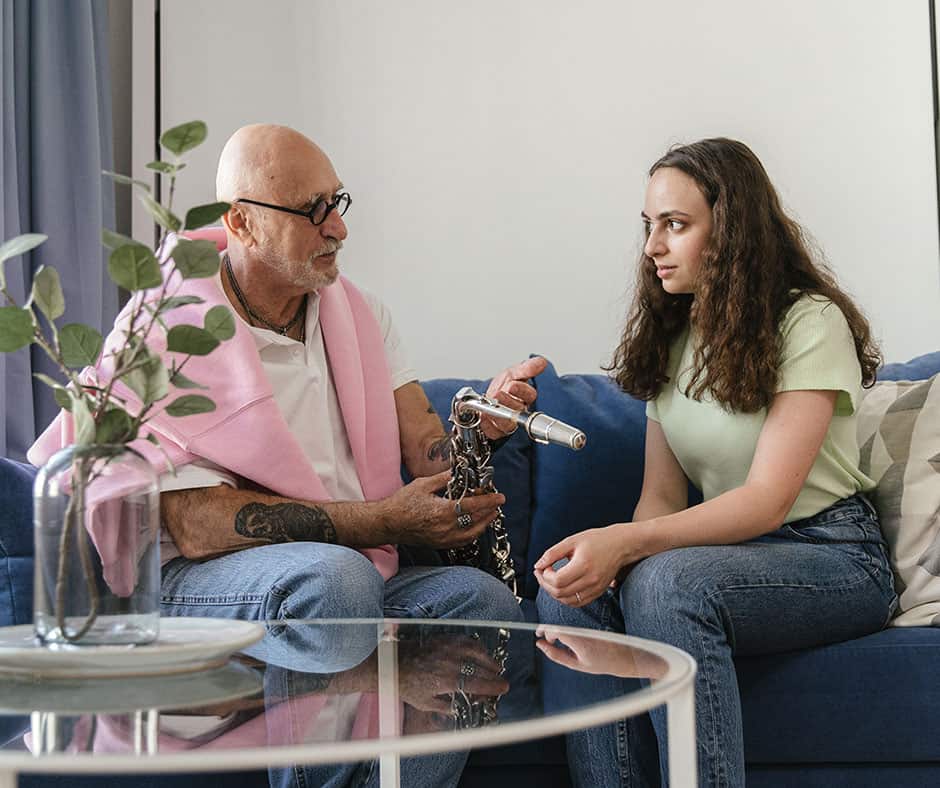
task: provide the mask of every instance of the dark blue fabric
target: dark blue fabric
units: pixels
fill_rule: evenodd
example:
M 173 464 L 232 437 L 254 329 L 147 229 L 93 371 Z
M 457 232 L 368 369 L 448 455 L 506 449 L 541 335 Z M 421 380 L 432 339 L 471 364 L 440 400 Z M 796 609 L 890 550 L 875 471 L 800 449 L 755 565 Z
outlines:
M 525 571 L 530 529 L 531 501 L 531 444 L 521 429 L 517 432 L 493 454 L 494 482 L 497 490 L 506 497 L 503 513 L 510 541 L 511 557 L 517 576 L 521 578 Z M 489 380 L 441 379 L 421 382 L 432 405 L 447 426 L 454 394 L 465 386 L 469 386 L 479 393 L 485 393 Z M 534 591 L 528 595 L 534 598 Z
M 918 763 L 888 763 L 884 764 L 829 764 L 790 766 L 747 766 L 747 788 L 850 788 L 925 788 L 940 785 L 940 764 Z
M 926 379 L 940 372 L 940 351 L 922 355 L 903 363 L 894 363 L 886 364 L 878 373 L 878 380 L 919 380 Z
M 840 644 L 793 653 L 736 659 L 736 666 L 742 701 L 746 761 L 750 763 L 846 763 L 931 761 L 940 762 L 940 740 L 938 718 L 940 707 L 940 628 L 894 628 Z
M 33 510 L 33 481 L 37 471 L 33 467 L 0 457 L 0 626 L 28 623 L 32 621 L 33 554 L 34 550 L 32 514 Z
M 538 391 L 537 409 L 581 429 L 588 436 L 585 448 L 577 452 L 556 446 L 535 446 L 533 450 L 532 529 L 526 563 L 525 590 L 531 597 L 538 589 L 530 568 L 546 549 L 574 532 L 630 519 L 637 502 L 642 484 L 646 418 L 644 402 L 625 394 L 607 377 L 597 374 L 558 376 L 552 364 L 533 381 Z
M 48 234 L 48 241 L 24 258 L 14 258 L 5 264 L 7 287 L 19 304 L 26 302 L 33 273 L 41 266 L 54 266 L 59 273 L 67 309 L 60 323 L 84 322 L 100 330 L 109 328 L 118 310 L 118 293 L 106 270 L 107 257 L 100 240 L 101 227 L 114 227 L 113 186 L 102 178 L 101 169 L 112 169 L 112 139 L 108 12 L 108 0 L 72 0 L 68 2 L 46 2 L 39 0 L 5 0 L 0 8 L 0 68 L 2 116 L 0 123 L 0 241 L 27 232 Z M 0 455 L 20 460 L 38 434 L 59 411 L 49 389 L 31 376 L 38 371 L 61 380 L 61 374 L 36 346 L 0 356 Z

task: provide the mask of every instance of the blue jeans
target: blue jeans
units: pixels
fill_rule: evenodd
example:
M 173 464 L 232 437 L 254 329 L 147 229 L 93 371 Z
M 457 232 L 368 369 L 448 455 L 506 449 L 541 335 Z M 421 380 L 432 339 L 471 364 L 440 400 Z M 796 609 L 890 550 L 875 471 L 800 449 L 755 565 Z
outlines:
M 468 567 L 408 567 L 386 582 L 371 562 L 357 551 L 337 545 L 297 541 L 248 549 L 200 563 L 177 557 L 163 566 L 161 614 L 167 616 L 201 616 L 270 621 L 347 618 L 424 618 L 479 619 L 522 622 L 521 610 L 509 590 L 491 575 Z M 325 639 L 296 648 L 294 627 L 273 627 L 264 642 L 267 664 L 312 673 L 340 672 L 358 664 L 375 646 L 374 636 L 369 643 L 357 643 Z M 270 770 L 271 786 L 370 786 L 378 784 L 378 765 L 371 763 Z M 403 786 L 456 786 L 468 755 L 464 752 L 403 759 L 401 769 Z
M 745 776 L 741 708 L 733 656 L 756 655 L 814 647 L 864 636 L 885 627 L 896 607 L 896 596 L 884 542 L 873 506 L 858 494 L 804 520 L 793 522 L 753 541 L 736 545 L 681 548 L 657 554 L 637 563 L 619 589 L 609 591 L 582 609 L 565 606 L 540 590 L 538 598 L 539 617 L 542 622 L 617 631 L 671 644 L 693 655 L 699 667 L 696 682 L 696 725 L 700 784 L 710 786 L 745 786 Z M 666 711 L 662 706 L 648 715 L 567 736 L 569 765 L 575 786 L 639 786 L 669 783 L 666 765 Z M 631 687 L 628 680 L 611 679 L 611 692 L 618 681 L 621 692 Z

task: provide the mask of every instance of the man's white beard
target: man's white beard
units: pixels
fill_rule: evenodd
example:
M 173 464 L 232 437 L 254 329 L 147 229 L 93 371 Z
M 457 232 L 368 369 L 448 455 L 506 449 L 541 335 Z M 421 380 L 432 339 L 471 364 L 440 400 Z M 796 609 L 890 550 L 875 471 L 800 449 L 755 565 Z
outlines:
M 306 292 L 314 292 L 335 282 L 339 274 L 338 267 L 335 262 L 327 270 L 316 270 L 317 260 L 322 251 L 303 261 L 287 260 L 266 245 L 257 249 L 257 256 L 265 266 L 276 272 L 290 284 L 302 288 Z

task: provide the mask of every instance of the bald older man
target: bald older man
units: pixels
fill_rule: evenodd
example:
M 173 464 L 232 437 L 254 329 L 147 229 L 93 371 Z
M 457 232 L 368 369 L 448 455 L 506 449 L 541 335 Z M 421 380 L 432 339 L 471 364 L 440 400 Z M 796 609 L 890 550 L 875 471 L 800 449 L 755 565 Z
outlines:
M 207 454 L 163 479 L 161 506 L 167 534 L 163 548 L 163 613 L 174 615 L 202 615 L 273 620 L 285 618 L 434 617 L 518 620 L 518 608 L 508 589 L 490 575 L 468 567 L 399 568 L 396 543 L 450 549 L 478 537 L 495 516 L 504 496 L 492 493 L 463 500 L 461 528 L 454 504 L 437 495 L 449 478 L 449 439 L 408 363 L 386 307 L 339 275 L 340 252 L 348 230 L 342 218 L 351 201 L 326 154 L 304 135 L 283 126 L 255 125 L 239 129 L 225 145 L 218 166 L 217 195 L 233 205 L 224 218 L 227 242 L 218 284 L 251 341 L 226 343 L 207 358 L 220 368 L 257 369 L 262 380 L 243 383 L 270 387 L 274 403 L 261 397 L 229 403 L 232 420 L 223 419 L 219 441 L 200 435 Z M 544 368 L 544 359 L 531 359 L 496 376 L 488 393 L 517 410 L 534 402 L 535 390 L 524 381 Z M 483 430 L 493 440 L 503 437 L 506 424 L 487 420 Z M 402 487 L 398 468 L 402 459 L 415 481 Z

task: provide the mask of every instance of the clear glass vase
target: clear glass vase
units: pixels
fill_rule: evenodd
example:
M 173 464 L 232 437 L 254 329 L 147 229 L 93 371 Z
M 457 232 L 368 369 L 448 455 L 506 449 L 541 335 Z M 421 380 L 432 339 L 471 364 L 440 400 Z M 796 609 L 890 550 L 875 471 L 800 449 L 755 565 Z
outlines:
M 39 471 L 34 486 L 35 573 L 34 592 L 34 627 L 37 638 L 46 645 L 99 645 L 144 644 L 157 639 L 159 628 L 159 485 L 154 469 L 141 455 L 120 445 L 96 445 L 79 447 L 69 446 L 54 455 Z

